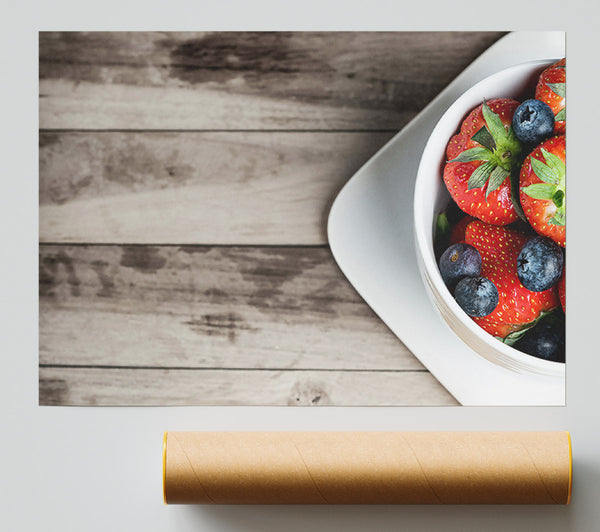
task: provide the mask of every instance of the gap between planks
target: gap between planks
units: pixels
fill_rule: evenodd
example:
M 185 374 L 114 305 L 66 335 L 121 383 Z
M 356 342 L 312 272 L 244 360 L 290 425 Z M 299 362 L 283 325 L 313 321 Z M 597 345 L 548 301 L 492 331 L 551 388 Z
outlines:
M 171 366 L 135 366 L 113 365 L 94 365 L 72 364 L 39 364 L 39 368 L 56 368 L 79 369 L 96 369 L 119 370 L 150 370 L 189 371 L 210 371 L 214 370 L 227 371 L 268 371 L 272 372 L 287 371 L 332 372 L 390 373 L 405 372 L 429 372 L 425 369 L 366 369 L 368 370 L 356 369 L 296 368 L 287 368 L 283 367 L 279 368 L 268 367 L 262 368 L 251 368 L 253 367 L 239 368 L 205 367 Z
M 260 249 L 262 248 L 269 249 L 330 249 L 329 244 L 250 244 L 221 244 L 217 243 L 213 244 L 187 244 L 183 242 L 175 243 L 171 243 L 151 242 L 147 243 L 113 242 L 102 242 L 98 243 L 88 242 L 71 242 L 67 243 L 61 242 L 39 242 L 39 246 L 50 247 L 59 247 L 63 246 L 74 247 L 97 247 L 97 248 L 118 246 L 123 247 L 162 247 L 166 248 L 173 247 L 200 248 L 198 249 L 211 248 L 235 248 Z
M 173 133 L 182 134 L 205 133 L 263 133 L 267 134 L 280 133 L 295 133 L 310 134 L 314 133 L 329 134 L 351 133 L 362 134 L 394 133 L 398 132 L 398 128 L 380 129 L 312 129 L 308 130 L 304 129 L 233 129 L 188 129 L 184 130 L 178 129 L 108 129 L 72 128 L 51 128 L 49 129 L 41 128 L 38 130 L 41 135 L 46 134 L 67 134 L 71 133 L 90 134 L 130 133 L 155 134 Z

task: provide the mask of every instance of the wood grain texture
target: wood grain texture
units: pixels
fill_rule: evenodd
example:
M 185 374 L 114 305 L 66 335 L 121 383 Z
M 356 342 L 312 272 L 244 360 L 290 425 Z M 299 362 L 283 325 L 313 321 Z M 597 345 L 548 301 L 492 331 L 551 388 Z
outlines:
M 422 370 L 423 366 L 377 317 L 339 272 L 328 248 L 301 248 L 138 246 L 42 246 L 40 250 L 40 364 L 136 367 L 391 370 Z
M 305 129 L 398 130 L 474 59 L 502 35 L 498 32 L 355 32 L 174 33 L 156 32 L 113 33 L 42 32 L 39 39 L 40 105 L 40 128 L 47 129 Z
M 433 406 L 456 405 L 455 401 L 428 372 L 273 371 L 207 370 L 188 371 L 168 370 L 145 370 L 41 367 L 39 371 L 40 405 L 73 405 L 94 406 L 117 405 L 215 405 L 352 406 L 421 405 Z
M 331 202 L 346 181 L 382 146 L 390 139 L 393 133 L 305 132 L 155 132 L 133 133 L 111 132 L 41 132 L 40 137 L 40 238 L 41 242 L 229 244 L 323 244 L 327 242 L 326 221 Z
M 354 292 L 335 264 L 326 245 L 326 218 L 331 202 L 348 178 L 476 57 L 501 36 L 499 32 L 387 33 L 288 33 L 42 32 L 39 39 L 40 107 L 40 404 L 105 405 L 440 405 L 457 403 Z

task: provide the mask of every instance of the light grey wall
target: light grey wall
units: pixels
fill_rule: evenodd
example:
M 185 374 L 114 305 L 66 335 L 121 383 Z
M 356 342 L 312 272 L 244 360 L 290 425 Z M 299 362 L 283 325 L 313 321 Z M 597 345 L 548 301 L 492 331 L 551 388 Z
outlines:
M 597 16 L 582 1 L 531 3 L 505 1 L 502 8 L 479 2 L 477 14 L 460 1 L 441 5 L 386 3 L 378 10 L 375 2 L 356 4 L 344 2 L 337 11 L 307 0 L 284 8 L 236 10 L 222 2 L 217 15 L 224 21 L 237 21 L 236 29 L 265 26 L 268 12 L 270 28 L 290 28 L 283 18 L 288 14 L 295 29 L 319 29 L 327 19 L 329 28 L 368 29 L 445 29 L 567 29 L 569 132 L 568 144 L 569 214 L 568 336 L 567 407 L 522 408 L 340 408 L 334 409 L 238 408 L 41 408 L 37 406 L 37 198 L 37 113 L 36 29 L 97 28 L 143 28 L 197 26 L 224 27 L 217 21 L 206 22 L 206 6 L 195 15 L 172 2 L 168 11 L 151 12 L 152 5 L 139 3 L 136 9 L 128 9 L 125 2 L 104 2 L 95 6 L 71 3 L 39 7 L 26 2 L 13 6 L 0 35 L 4 69 L 1 90 L 5 107 L 2 124 L 3 169 L 1 202 L 3 251 L 1 306 L 2 369 L 0 376 L 2 482 L 0 486 L 0 527 L 5 530 L 73 530 L 216 531 L 243 530 L 261 532 L 398 530 L 443 531 L 595 531 L 600 521 L 600 443 L 598 421 L 600 357 L 597 341 L 598 258 L 596 211 L 600 188 L 595 163 L 600 115 L 593 94 L 600 81 L 595 57 Z M 163 507 L 160 490 L 162 431 L 166 429 L 299 430 L 571 430 L 575 455 L 573 503 L 567 507 Z M 354 6 L 360 6 L 367 14 L 353 13 L 351 23 L 348 18 Z

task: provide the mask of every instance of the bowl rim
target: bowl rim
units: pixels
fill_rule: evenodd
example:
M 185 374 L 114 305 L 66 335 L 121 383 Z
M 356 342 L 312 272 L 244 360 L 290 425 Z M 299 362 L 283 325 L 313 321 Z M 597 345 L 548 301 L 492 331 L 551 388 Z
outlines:
M 468 89 L 451 104 L 437 122 L 428 139 L 420 160 L 416 178 L 413 202 L 413 226 L 420 272 L 429 294 L 443 318 L 454 332 L 479 355 L 493 362 L 517 371 L 524 371 L 564 377 L 566 363 L 545 360 L 524 353 L 498 340 L 478 326 L 461 308 L 447 289 L 439 271 L 433 248 L 433 237 L 431 247 L 427 241 L 426 231 L 432 231 L 433 219 L 424 224 L 427 189 L 425 161 L 433 156 L 437 156 L 443 139 L 443 154 L 450 138 L 445 135 L 439 139 L 440 131 L 448 129 L 451 116 L 454 132 L 458 130 L 455 116 L 457 108 L 464 107 L 463 118 L 473 107 L 465 102 L 473 100 L 473 94 L 481 92 L 482 86 L 492 85 L 495 80 L 513 74 L 530 75 L 535 69 L 553 64 L 559 59 L 543 59 L 517 64 L 499 71 L 483 79 Z M 495 352 L 490 355 L 472 346 L 473 342 L 479 346 L 485 344 Z M 457 330 L 459 324 L 469 333 L 474 336 L 471 343 Z M 460 320 L 458 324 L 448 321 L 450 317 Z M 446 306 L 446 312 L 439 305 Z M 497 96 L 490 95 L 489 99 Z

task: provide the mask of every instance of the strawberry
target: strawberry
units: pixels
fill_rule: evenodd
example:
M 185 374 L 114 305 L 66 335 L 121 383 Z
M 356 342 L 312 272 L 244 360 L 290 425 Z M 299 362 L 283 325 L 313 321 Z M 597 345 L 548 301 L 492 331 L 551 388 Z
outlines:
M 497 337 L 504 338 L 510 334 L 525 328 L 540 317 L 541 313 L 557 307 L 559 303 L 554 287 L 542 292 L 533 292 L 525 288 L 519 280 L 517 272 L 517 258 L 528 237 L 515 231 L 502 227 L 492 225 L 476 220 L 466 227 L 465 242 L 472 245 L 479 251 L 482 258 L 481 276 L 485 277 L 494 283 L 499 293 L 499 302 L 492 313 L 482 318 L 473 318 L 476 323 L 489 333 Z
M 565 148 L 565 135 L 560 135 L 546 140 L 536 147 L 532 153 L 525 159 L 520 172 L 520 198 L 522 207 L 526 217 L 533 228 L 538 233 L 551 238 L 560 245 L 565 247 L 565 164 L 566 157 Z
M 464 243 L 465 239 L 465 233 L 467 225 L 476 219 L 472 217 L 467 215 L 466 215 L 452 228 L 449 239 L 450 244 L 460 243 Z
M 564 268 L 563 271 L 562 275 L 557 284 L 558 288 L 558 292 L 560 300 L 561 305 L 564 312 L 566 312 L 566 299 L 565 286 L 566 268 Z
M 492 99 L 473 109 L 464 121 L 458 133 L 451 138 L 446 151 L 448 161 L 444 168 L 443 179 L 450 194 L 459 207 L 466 213 L 484 221 L 496 225 L 505 225 L 516 220 L 517 216 L 511 194 L 511 174 L 517 170 L 519 163 L 518 158 L 522 148 L 512 129 L 512 119 L 519 102 L 509 99 Z
M 550 106 L 555 116 L 555 125 L 554 132 L 557 134 L 565 134 L 566 124 L 566 112 L 565 105 L 566 83 L 566 62 L 564 58 L 543 71 L 540 76 L 536 87 L 535 98 L 544 102 Z

